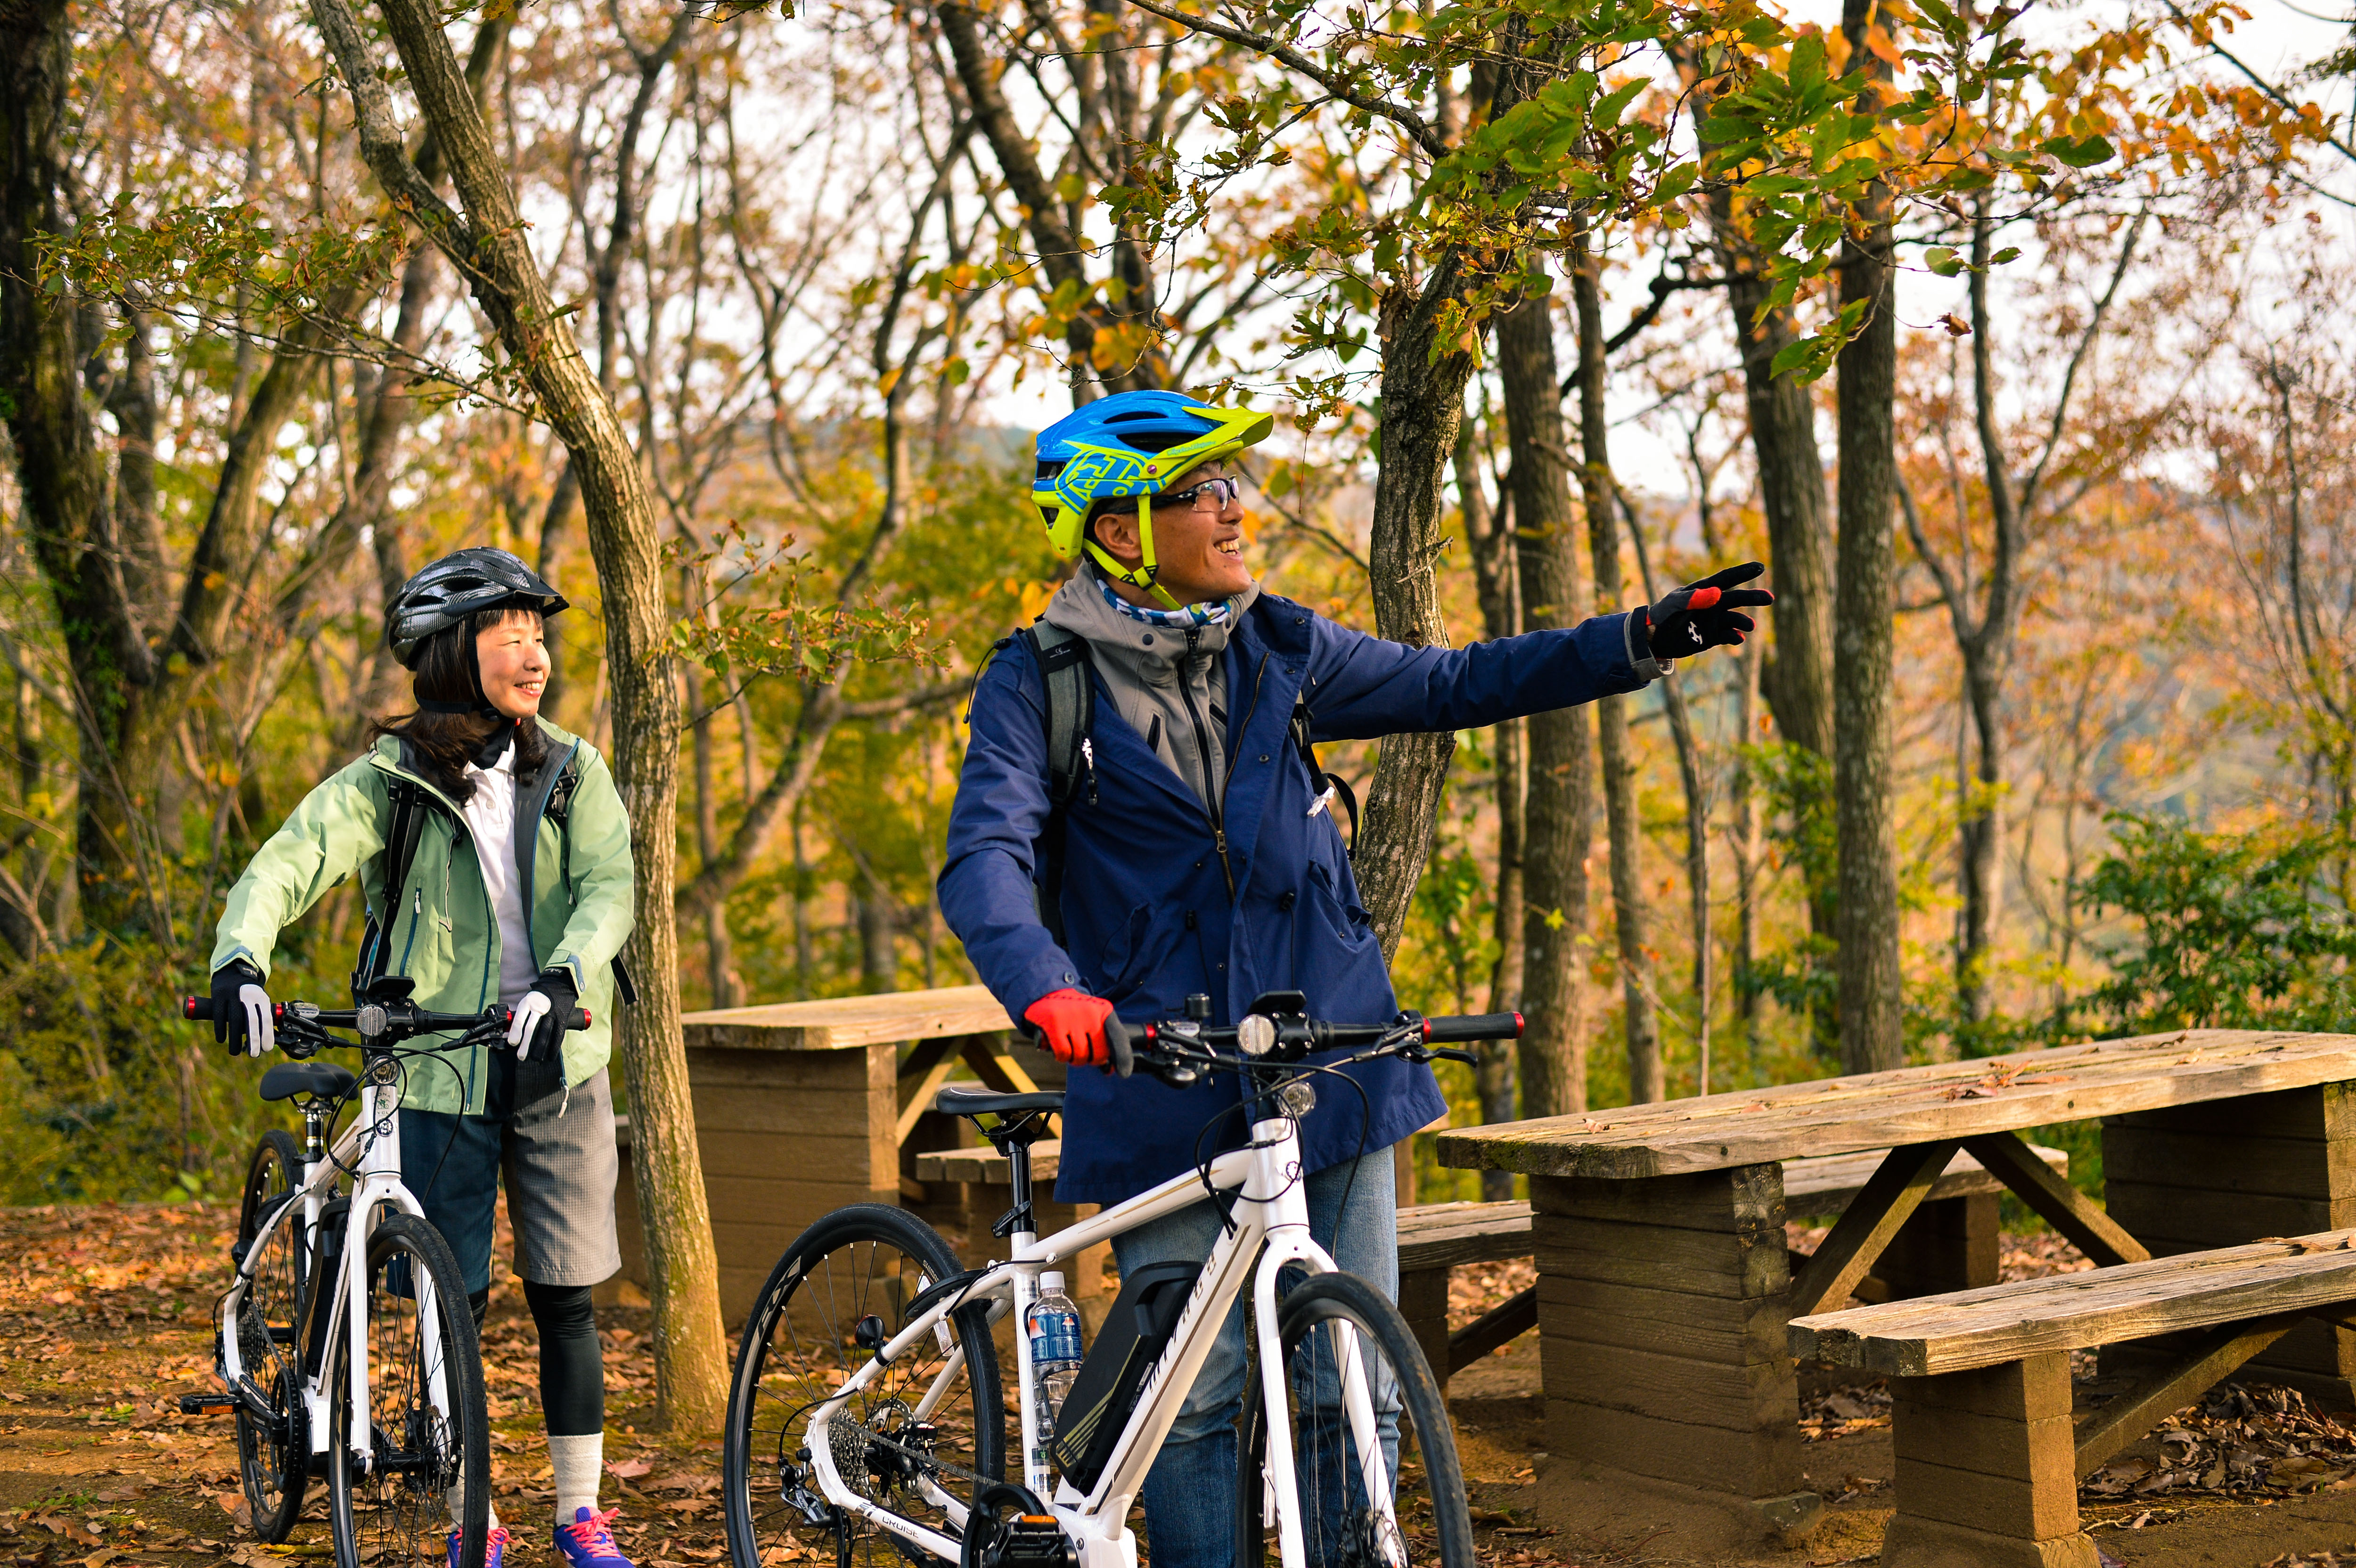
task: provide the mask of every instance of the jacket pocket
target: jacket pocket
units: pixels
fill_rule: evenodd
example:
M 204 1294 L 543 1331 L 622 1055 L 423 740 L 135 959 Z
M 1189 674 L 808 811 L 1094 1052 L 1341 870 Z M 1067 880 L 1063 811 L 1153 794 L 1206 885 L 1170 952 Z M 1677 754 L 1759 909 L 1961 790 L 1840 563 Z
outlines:
M 1314 918 L 1333 940 L 1344 946 L 1354 946 L 1374 941 L 1370 916 L 1362 907 L 1343 898 L 1327 866 L 1313 859 L 1309 866 L 1307 902 L 1314 908 Z
M 1149 902 L 1140 902 L 1134 905 L 1124 921 L 1112 932 L 1102 949 L 1096 967 L 1098 979 L 1094 988 L 1096 994 L 1117 1001 L 1138 989 L 1156 945 L 1149 940 L 1152 926 L 1153 906 Z

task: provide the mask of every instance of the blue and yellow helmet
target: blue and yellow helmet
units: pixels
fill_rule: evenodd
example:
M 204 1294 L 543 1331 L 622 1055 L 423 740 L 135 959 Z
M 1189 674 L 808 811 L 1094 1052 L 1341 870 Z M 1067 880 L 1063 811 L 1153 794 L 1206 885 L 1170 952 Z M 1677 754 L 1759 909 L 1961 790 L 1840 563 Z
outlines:
M 1147 390 L 1116 393 L 1078 409 L 1040 433 L 1033 497 L 1059 559 L 1072 560 L 1085 549 L 1100 569 L 1119 580 L 1154 589 L 1158 568 L 1152 539 L 1150 498 L 1193 467 L 1263 441 L 1272 429 L 1272 415 L 1249 410 L 1216 408 L 1175 391 Z M 1096 501 L 1123 496 L 1138 496 L 1141 560 L 1135 570 L 1123 566 L 1086 536 L 1086 522 Z

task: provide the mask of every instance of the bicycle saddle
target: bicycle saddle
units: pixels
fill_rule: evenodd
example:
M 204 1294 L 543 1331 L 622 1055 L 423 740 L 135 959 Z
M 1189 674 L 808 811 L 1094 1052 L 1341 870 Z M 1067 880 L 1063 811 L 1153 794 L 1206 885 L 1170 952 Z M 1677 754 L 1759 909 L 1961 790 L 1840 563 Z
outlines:
M 354 1072 L 334 1062 L 309 1061 L 280 1062 L 266 1071 L 260 1086 L 260 1097 L 265 1101 L 284 1100 L 302 1093 L 334 1098 L 346 1094 L 358 1081 Z
M 946 1087 L 937 1092 L 935 1109 L 941 1114 L 962 1116 L 974 1116 L 990 1114 L 1011 1115 L 1035 1112 L 1061 1112 L 1065 1096 L 1062 1091 L 1038 1091 L 1028 1093 L 1003 1093 L 989 1090 Z

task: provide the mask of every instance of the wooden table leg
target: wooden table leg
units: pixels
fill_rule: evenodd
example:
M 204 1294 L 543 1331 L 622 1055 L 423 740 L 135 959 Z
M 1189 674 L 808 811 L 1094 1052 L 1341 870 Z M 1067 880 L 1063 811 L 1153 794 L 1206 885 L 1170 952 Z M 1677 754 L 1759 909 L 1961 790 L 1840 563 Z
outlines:
M 2066 1354 L 2054 1352 L 1994 1367 L 1933 1377 L 1892 1379 L 1897 1513 L 1887 1530 L 1880 1554 L 1882 1568 L 2097 1568 L 2097 1551 L 2079 1529 L 2070 1375 Z
M 1998 1283 L 2000 1199 L 1985 1193 L 1922 1202 L 1872 1265 L 1871 1274 L 1887 1286 L 1892 1299 L 1909 1298 L 1991 1285 Z
M 1802 1490 L 1794 1367 L 1786 1342 L 1788 1310 L 1781 1167 L 1766 1164 L 1700 1175 L 1636 1180 L 1531 1178 L 1543 1376 L 1551 1453 L 1606 1479 L 1614 1472 L 1684 1488 L 1744 1509 L 1763 1531 L 1804 1531 L 1822 1509 L 1816 1494 Z
M 2162 1256 L 2356 1225 L 2356 1084 L 2338 1083 L 2104 1118 L 2103 1136 L 2107 1212 Z M 2248 1365 L 2251 1377 L 2288 1384 L 2343 1408 L 2356 1398 L 2356 1331 L 2312 1321 L 2293 1329 Z M 2102 1370 L 2137 1369 L 2171 1356 L 2182 1347 L 2141 1344 L 2103 1349 Z

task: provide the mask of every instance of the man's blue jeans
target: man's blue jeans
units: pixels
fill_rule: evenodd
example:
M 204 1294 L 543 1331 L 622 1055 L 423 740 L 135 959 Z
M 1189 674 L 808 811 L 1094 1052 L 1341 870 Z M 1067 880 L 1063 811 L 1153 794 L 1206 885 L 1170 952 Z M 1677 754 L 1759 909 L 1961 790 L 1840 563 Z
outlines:
M 1142 1492 L 1151 1568 L 1233 1568 L 1238 1511 L 1237 1423 L 1247 1391 L 1248 1367 L 1244 1313 L 1250 1287 L 1248 1282 L 1149 1474 Z M 1343 1271 L 1359 1275 L 1396 1301 L 1398 1284 L 1398 1237 L 1393 1151 L 1386 1148 L 1319 1172 L 1306 1179 L 1312 1233 Z M 1206 1259 L 1223 1227 L 1219 1211 L 1207 1200 L 1113 1238 L 1112 1245 L 1123 1277 L 1152 1263 Z M 1385 1444 L 1396 1475 L 1396 1391 L 1388 1391 Z M 1322 1389 L 1314 1398 L 1321 1406 L 1338 1402 L 1334 1392 Z

